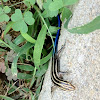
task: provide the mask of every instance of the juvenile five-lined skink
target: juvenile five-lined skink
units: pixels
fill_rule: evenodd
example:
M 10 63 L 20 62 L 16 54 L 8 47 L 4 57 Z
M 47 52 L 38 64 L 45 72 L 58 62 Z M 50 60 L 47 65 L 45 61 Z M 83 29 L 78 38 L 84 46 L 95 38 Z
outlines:
M 58 73 L 60 65 L 59 67 L 60 64 L 59 59 L 59 58 L 57 54 L 57 45 L 60 32 L 60 29 L 59 29 L 56 36 L 55 43 L 55 48 L 53 52 L 52 61 L 51 75 L 51 80 L 52 78 L 53 83 L 59 87 L 64 90 L 75 90 L 75 88 L 72 84 L 67 81 L 65 81 L 61 79 L 60 80 Z M 60 18 L 58 14 L 58 27 L 60 27 Z

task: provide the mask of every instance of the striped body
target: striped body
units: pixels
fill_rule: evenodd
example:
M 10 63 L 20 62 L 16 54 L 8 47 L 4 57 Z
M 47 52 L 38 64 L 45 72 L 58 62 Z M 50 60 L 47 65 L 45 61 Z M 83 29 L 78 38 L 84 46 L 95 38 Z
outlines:
M 60 61 L 59 63 L 59 57 L 55 54 L 52 58 L 52 62 L 51 75 L 52 75 L 51 78 L 53 82 L 53 83 L 59 87 L 64 90 L 71 90 L 69 91 L 74 90 L 75 90 L 75 87 L 70 83 L 61 79 L 60 80 L 58 73 L 59 69 L 60 65 L 59 67 L 60 63 L 59 65 Z

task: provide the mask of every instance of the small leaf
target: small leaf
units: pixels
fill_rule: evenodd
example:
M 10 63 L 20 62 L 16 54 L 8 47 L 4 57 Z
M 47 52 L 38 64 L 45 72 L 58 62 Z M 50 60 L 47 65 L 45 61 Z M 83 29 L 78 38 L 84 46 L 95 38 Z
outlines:
M 0 72 L 5 73 L 6 68 L 5 63 L 3 60 L 1 63 L 0 61 Z
M 19 51 L 17 55 L 14 59 L 12 63 L 11 69 L 12 71 L 13 76 L 17 76 L 17 63 L 18 59 L 21 55 L 26 53 L 27 51 L 28 50 L 34 46 L 34 44 L 29 43 L 25 43 L 27 44 L 23 44 L 25 45 L 20 48 L 22 49 L 19 49 Z
M 55 11 L 60 9 L 61 8 L 66 6 L 75 4 L 78 0 L 54 0 L 49 6 L 50 11 Z
M 12 28 L 13 22 L 9 22 L 6 26 L 6 29 L 4 31 L 4 35 L 8 32 L 10 32 L 8 31 Z
M 11 10 L 12 9 L 7 6 L 6 7 L 5 5 L 4 10 L 5 13 L 9 13 Z
M 13 79 L 13 80 L 17 80 L 17 76 L 13 76 L 10 68 L 8 68 L 6 72 L 7 79 L 10 81 Z
M 22 15 L 22 13 L 20 9 L 16 9 L 14 14 L 11 16 L 11 19 L 14 23 L 12 27 L 15 31 L 21 31 L 21 32 L 26 33 L 28 30 L 27 24 L 32 25 L 34 23 L 34 18 L 32 18 L 32 13 L 28 11 L 27 12 L 25 12 L 24 16 Z M 25 22 L 27 22 L 25 23 Z M 28 23 L 26 24 L 26 23 Z
M 29 71 L 33 71 L 34 69 L 34 67 L 30 65 L 18 65 L 17 67 L 22 70 Z
M 67 20 L 72 14 L 72 13 L 68 8 L 64 7 L 62 13 L 61 21 L 64 21 L 65 17 Z
M 100 16 L 97 17 L 92 21 L 90 23 L 86 24 L 83 26 L 78 27 L 70 29 L 67 30 L 72 33 L 85 34 L 89 33 L 96 30 L 96 29 L 100 29 Z
M 28 8 L 32 8 L 31 7 L 30 1 L 29 3 L 28 0 L 24 0 L 23 2 Z
M 31 79 L 32 77 L 32 75 L 24 73 L 18 73 L 18 77 L 17 75 L 18 79 Z
M 23 17 L 20 9 L 16 9 L 14 14 L 11 16 L 11 20 L 14 22 L 21 20 L 22 20 Z
M 9 51 L 11 52 L 7 52 L 7 60 L 11 62 L 12 62 L 15 57 L 17 54 L 12 50 Z
M 57 33 L 57 30 L 61 28 L 53 26 L 49 26 L 49 29 L 51 33 Z
M 31 37 L 31 36 L 26 33 L 21 32 L 21 34 L 28 42 L 33 43 L 35 44 L 36 40 Z
M 33 17 L 32 19 L 32 13 L 30 11 L 26 11 L 28 12 L 25 12 L 24 17 L 25 22 L 29 25 L 35 24 L 34 23 L 35 21 Z
M 23 0 L 26 2 L 31 3 L 29 4 L 33 5 L 35 4 L 35 0 Z
M 23 35 L 18 35 L 20 36 L 17 36 L 13 42 L 17 45 L 18 45 L 26 40 L 21 36 Z
M 36 77 L 41 77 L 44 73 L 45 75 L 46 70 L 47 72 L 48 64 L 47 63 L 42 66 L 40 66 L 40 68 L 36 73 Z
M 48 1 L 43 4 L 43 8 L 45 9 L 43 13 L 42 12 L 43 17 L 47 18 L 48 17 L 54 17 L 55 15 L 55 18 L 58 14 L 58 10 L 56 11 L 50 11 L 49 8 L 50 3 L 52 3 L 52 0 L 46 0 Z
M 6 21 L 7 23 L 9 20 L 9 16 L 3 11 L 5 10 L 0 7 L 0 22 Z
M 34 47 L 34 51 L 33 56 L 35 65 L 37 68 L 40 64 L 41 53 L 42 51 L 44 42 L 46 35 L 47 30 L 45 25 L 43 25 L 41 31 L 40 31 L 36 42 Z
M 28 28 L 25 22 L 24 21 L 22 14 L 20 9 L 16 9 L 14 14 L 11 16 L 11 20 L 14 22 L 15 22 L 12 27 L 15 31 L 19 31 L 24 32 L 26 33 L 28 30 Z
M 73 5 L 74 4 L 78 2 L 80 0 L 62 0 L 63 2 L 63 6 Z
M 63 1 L 61 0 L 54 0 L 51 4 L 50 2 L 49 9 L 51 11 L 56 11 L 63 7 Z
M 46 63 L 46 62 L 50 60 L 51 56 L 52 56 L 53 50 L 51 50 L 51 52 L 45 57 L 40 60 L 40 65 L 42 65 Z

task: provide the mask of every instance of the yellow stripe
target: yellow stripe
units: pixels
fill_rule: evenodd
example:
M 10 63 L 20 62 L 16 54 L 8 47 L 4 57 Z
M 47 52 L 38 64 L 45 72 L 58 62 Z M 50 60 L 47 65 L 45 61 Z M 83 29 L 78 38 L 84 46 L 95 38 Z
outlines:
M 70 83 L 68 82 L 67 81 L 66 82 L 59 79 L 57 79 L 56 75 L 58 76 L 58 72 L 57 72 L 57 60 L 56 60 L 55 68 L 54 68 L 54 57 L 52 58 L 52 70 L 51 70 L 52 72 L 51 73 L 54 73 L 52 74 L 52 80 L 55 84 L 57 84 L 61 89 L 63 89 L 63 90 L 74 90 L 76 88 Z M 56 80 L 58 80 L 56 81 Z M 56 73 L 55 73 L 56 72 Z M 57 82 L 58 81 L 58 82 Z

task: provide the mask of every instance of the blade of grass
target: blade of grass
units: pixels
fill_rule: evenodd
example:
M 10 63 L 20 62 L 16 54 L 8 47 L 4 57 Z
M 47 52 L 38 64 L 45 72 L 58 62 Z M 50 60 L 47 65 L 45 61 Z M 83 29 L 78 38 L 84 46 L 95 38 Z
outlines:
M 14 49 L 2 40 L 0 38 L 0 43 L 4 44 L 6 46 L 11 49 Z
M 23 54 L 27 52 L 27 50 L 34 46 L 34 44 L 32 44 L 28 42 L 28 43 L 25 44 L 20 50 L 14 59 L 12 63 L 12 68 L 11 66 L 12 74 L 15 76 L 17 76 L 17 62 L 19 57 Z
M 15 100 L 11 98 L 3 95 L 0 95 L 0 97 L 6 100 Z
M 40 65 L 42 65 L 46 63 L 51 57 L 53 52 L 53 50 L 51 50 L 51 52 L 45 57 L 40 60 Z
M 68 29 L 68 31 L 72 33 L 85 34 L 95 31 L 96 29 L 100 29 L 100 16 L 97 16 L 94 20 L 89 23 L 84 25 L 85 26 L 75 27 L 77 28 Z
M 54 50 L 55 51 L 54 43 L 53 38 L 49 29 L 46 23 L 46 22 L 43 17 L 39 9 L 36 5 L 33 6 L 34 8 L 38 13 L 42 20 L 48 31 L 48 32 L 50 35 L 52 42 Z
M 26 33 L 21 32 L 21 34 L 28 42 L 36 44 L 35 43 L 36 41 L 34 40 L 36 39 L 34 39 L 29 35 Z
M 8 31 L 9 33 L 9 30 L 13 27 L 11 26 L 15 23 L 13 22 L 9 22 L 6 27 L 5 32 L 4 30 L 4 34 L 5 36 Z
M 40 31 L 35 44 L 33 54 L 34 63 L 37 68 L 40 64 L 40 60 L 43 47 L 43 46 L 45 39 L 47 31 L 46 27 L 47 26 L 43 25 L 41 30 Z
M 21 36 L 23 35 L 19 35 L 18 38 L 17 36 L 13 42 L 17 45 L 18 45 L 26 40 Z

